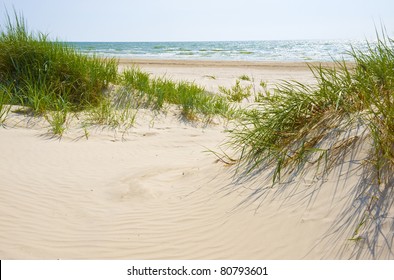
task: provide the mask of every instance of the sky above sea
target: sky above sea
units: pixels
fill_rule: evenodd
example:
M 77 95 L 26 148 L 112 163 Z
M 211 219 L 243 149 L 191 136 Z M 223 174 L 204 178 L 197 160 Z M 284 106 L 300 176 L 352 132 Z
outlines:
M 241 0 L 93 0 L 2 0 L 0 7 L 0 20 L 5 18 L 6 11 L 12 13 L 14 8 L 16 12 L 23 14 L 31 30 L 42 32 L 62 41 L 124 42 L 189 41 L 251 41 L 280 40 L 359 40 L 375 38 L 375 31 L 384 26 L 389 36 L 394 37 L 394 0 Z

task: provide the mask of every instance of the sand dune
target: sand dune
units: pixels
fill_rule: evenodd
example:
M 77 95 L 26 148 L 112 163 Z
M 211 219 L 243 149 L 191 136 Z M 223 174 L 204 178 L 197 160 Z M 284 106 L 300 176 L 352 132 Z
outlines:
M 358 219 L 362 214 L 358 210 L 368 189 L 361 164 L 368 144 L 361 145 L 360 149 L 346 156 L 342 162 L 317 184 L 312 184 L 312 172 L 285 184 L 271 188 L 271 169 L 266 169 L 250 177 L 234 177 L 235 167 L 222 164 L 208 149 L 217 150 L 226 138 L 225 125 L 217 124 L 210 125 L 186 123 L 171 113 L 154 118 L 147 112 L 138 117 L 136 126 L 125 132 L 100 127 L 90 128 L 90 137 L 86 139 L 81 128 L 71 128 L 61 140 L 48 138 L 45 122 L 12 114 L 4 127 L 0 127 L 0 259 L 346 259 L 350 258 L 373 259 L 393 259 L 393 236 L 394 214 L 392 189 L 386 194 L 389 199 L 374 227 L 363 229 L 361 241 L 350 241 Z M 292 68 L 281 65 L 275 70 L 244 65 L 207 65 L 201 70 L 201 65 L 154 65 L 140 62 L 142 68 L 157 76 L 165 73 L 172 78 L 193 80 L 213 89 L 218 83 L 231 84 L 241 72 L 274 83 L 282 75 L 282 79 L 303 77 L 304 81 L 312 78 L 305 67 Z M 209 80 L 203 75 L 215 75 L 217 80 Z

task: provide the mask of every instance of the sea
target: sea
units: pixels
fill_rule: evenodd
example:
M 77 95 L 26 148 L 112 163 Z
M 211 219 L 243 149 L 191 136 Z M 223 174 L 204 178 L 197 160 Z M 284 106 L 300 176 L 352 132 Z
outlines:
M 150 59 L 168 59 L 191 60 L 218 60 L 241 61 L 287 61 L 291 62 L 304 61 L 323 61 L 342 60 L 352 60 L 349 52 L 353 48 L 363 51 L 368 49 L 368 45 L 366 41 L 346 40 L 278 40 L 276 41 L 231 41 L 177 42 L 70 42 L 68 43 L 84 54 L 106 57 Z

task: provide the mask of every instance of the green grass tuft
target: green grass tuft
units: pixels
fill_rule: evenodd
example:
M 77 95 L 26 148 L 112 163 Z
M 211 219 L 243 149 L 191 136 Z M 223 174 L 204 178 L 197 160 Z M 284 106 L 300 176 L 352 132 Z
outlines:
M 232 87 L 228 89 L 228 88 L 221 86 L 219 86 L 219 91 L 225 96 L 228 101 L 233 102 L 241 102 L 241 101 L 250 97 L 252 93 L 251 94 L 252 85 L 245 86 L 241 86 L 240 81 L 241 80 L 236 80 L 236 84 Z
M 247 178 L 267 169 L 272 180 L 272 186 L 279 183 L 289 186 L 302 182 L 302 176 L 307 175 L 316 184 L 324 183 L 326 177 L 334 167 L 343 168 L 347 166 L 347 172 L 355 172 L 350 162 L 361 162 L 357 171 L 358 181 L 354 183 L 355 198 L 343 212 L 350 213 L 351 218 L 338 218 L 338 227 L 348 227 L 353 222 L 354 231 L 347 231 L 350 236 L 349 240 L 371 244 L 370 251 L 373 255 L 378 250 L 376 240 L 381 233 L 384 217 L 392 204 L 392 193 L 394 178 L 394 41 L 386 36 L 378 37 L 376 44 L 370 45 L 367 51 L 360 51 L 353 48 L 350 53 L 354 60 L 351 64 L 337 60 L 333 68 L 327 68 L 319 66 L 310 67 L 316 79 L 316 84 L 310 85 L 297 82 L 281 82 L 273 92 L 268 92 L 265 84 L 260 85 L 267 91 L 256 98 L 259 103 L 244 111 L 236 123 L 236 127 L 230 133 L 228 144 L 239 154 L 237 171 Z M 228 160 L 221 160 L 230 163 L 235 162 L 227 155 Z M 259 191 L 265 192 L 261 187 Z
M 82 55 L 72 48 L 62 43 L 50 41 L 45 34 L 29 32 L 23 17 L 15 13 L 14 21 L 7 13 L 7 24 L 1 29 L 0 38 L 0 83 L 6 87 L 11 97 L 11 103 L 31 107 L 35 112 L 40 114 L 47 110 L 56 110 L 57 102 L 59 98 L 70 104 L 72 110 L 80 110 L 91 104 L 98 104 L 103 96 L 103 92 L 109 84 L 117 80 L 117 62 L 113 59 L 102 59 Z
M 247 75 L 244 74 L 240 76 L 239 79 L 240 80 L 247 81 L 251 81 L 251 78 Z
M 69 113 L 70 104 L 62 98 L 57 98 L 55 106 L 55 110 L 53 111 L 46 112 L 46 118 L 51 127 L 51 132 L 55 135 L 61 137 L 65 131 L 67 127 L 67 120 Z
M 161 110 L 167 104 L 172 104 L 180 107 L 184 117 L 189 120 L 195 120 L 202 116 L 208 119 L 216 115 L 230 117 L 232 110 L 228 102 L 223 98 L 209 93 L 203 88 L 193 83 L 182 81 L 176 82 L 163 78 L 151 78 L 149 74 L 142 71 L 138 68 L 134 67 L 124 71 L 121 83 L 124 90 L 132 92 L 137 103 L 141 106 L 146 106 L 151 107 L 157 110 Z
M 326 166 L 331 166 L 336 161 L 338 154 L 352 146 L 357 141 L 358 137 L 350 136 L 343 138 L 338 137 L 330 146 L 324 147 L 326 141 L 335 130 L 339 134 L 360 123 L 366 128 L 373 143 L 370 162 L 375 168 L 377 181 L 380 186 L 387 184 L 394 171 L 394 45 L 393 40 L 386 38 L 378 38 L 376 45 L 370 45 L 367 53 L 354 49 L 350 52 L 356 64 L 349 67 L 346 62 L 337 61 L 334 68 L 310 67 L 317 81 L 317 85 L 307 85 L 296 82 L 284 82 L 278 86 L 274 93 L 260 96 L 258 105 L 252 109 L 244 112 L 243 117 L 239 120 L 237 128 L 232 131 L 230 143 L 240 152 L 240 165 L 245 167 L 248 173 L 266 164 L 275 166 L 273 179 L 274 183 L 280 180 L 282 174 L 301 170 L 305 163 L 313 161 L 317 158 L 319 162 L 323 159 Z
M 0 125 L 2 125 L 5 121 L 6 120 L 11 108 L 9 105 L 10 101 L 11 98 L 9 93 L 10 91 L 2 85 L 0 83 Z

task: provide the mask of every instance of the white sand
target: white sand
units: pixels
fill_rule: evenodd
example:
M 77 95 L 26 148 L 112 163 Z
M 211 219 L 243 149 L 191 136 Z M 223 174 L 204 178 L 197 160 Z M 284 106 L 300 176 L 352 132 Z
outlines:
M 137 124 L 126 133 L 105 128 L 89 128 L 90 136 L 86 139 L 82 130 L 71 128 L 60 141 L 48 137 L 45 122 L 12 114 L 5 128 L 0 127 L 0 259 L 316 259 L 361 258 L 393 259 L 393 236 L 394 212 L 392 202 L 379 220 L 378 231 L 370 228 L 360 230 L 362 241 L 348 241 L 356 227 L 357 207 L 360 203 L 351 204 L 359 193 L 361 173 L 360 162 L 365 149 L 354 153 L 350 162 L 350 156 L 319 184 L 311 186 L 310 173 L 288 185 L 271 188 L 271 175 L 268 169 L 249 179 L 234 177 L 234 167 L 229 167 L 220 162 L 208 149 L 219 151 L 219 147 L 227 137 L 222 125 L 198 125 L 182 122 L 171 112 L 152 118 L 149 112 L 138 117 Z M 307 81 L 312 79 L 306 67 L 248 67 L 244 65 L 180 65 L 178 61 L 175 65 L 141 63 L 142 68 L 156 75 L 167 73 L 171 78 L 192 80 L 213 88 L 217 85 L 203 75 L 215 75 L 217 83 L 232 84 L 238 75 L 245 74 L 272 82 L 290 77 Z

